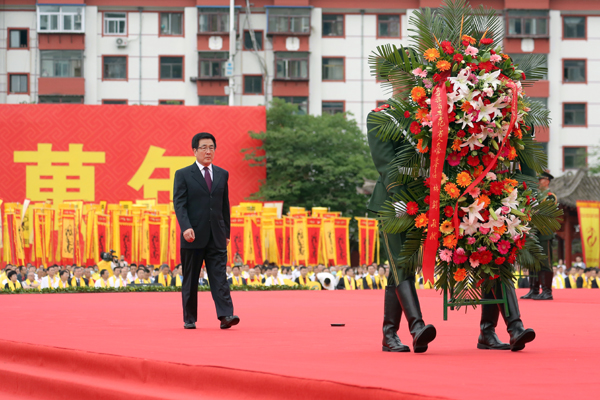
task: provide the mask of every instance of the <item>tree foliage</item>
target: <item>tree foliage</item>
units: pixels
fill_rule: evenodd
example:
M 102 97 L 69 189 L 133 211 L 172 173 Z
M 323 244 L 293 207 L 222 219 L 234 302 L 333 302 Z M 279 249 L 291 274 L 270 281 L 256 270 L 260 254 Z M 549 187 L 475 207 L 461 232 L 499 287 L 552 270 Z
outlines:
M 258 191 L 250 197 L 255 200 L 272 201 L 279 200 L 284 201 L 284 211 L 293 206 L 310 208 L 315 206 L 328 207 L 333 211 L 342 211 L 344 216 L 360 216 L 365 214 L 368 197 L 357 192 L 357 187 L 363 186 L 365 178 L 376 179 L 377 173 L 372 162 L 366 138 L 354 120 L 348 119 L 345 114 L 315 116 L 298 114 L 298 107 L 275 98 L 267 112 L 267 132 L 249 132 L 250 136 L 261 141 L 261 146 L 242 150 L 245 154 L 245 159 L 250 161 L 250 165 L 266 166 L 267 178 Z

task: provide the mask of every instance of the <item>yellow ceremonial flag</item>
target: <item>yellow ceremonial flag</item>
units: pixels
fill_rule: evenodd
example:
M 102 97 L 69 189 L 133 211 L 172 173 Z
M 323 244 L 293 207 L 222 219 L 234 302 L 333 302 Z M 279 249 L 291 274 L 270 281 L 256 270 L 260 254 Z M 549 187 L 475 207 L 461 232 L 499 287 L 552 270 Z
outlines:
M 577 201 L 576 203 L 580 227 L 581 243 L 584 257 L 584 261 L 587 267 L 592 267 L 597 268 L 600 263 L 600 201 Z
M 328 213 L 328 208 L 326 207 L 312 207 L 312 214 L 310 214 L 314 217 L 321 217 L 323 214 Z
M 264 250 L 263 252 L 264 258 L 279 265 L 281 262 L 279 258 L 279 252 L 275 228 L 275 218 L 266 218 L 262 217 L 262 226 L 263 246 Z
M 289 210 L 289 214 L 292 215 L 297 215 L 301 214 L 302 215 L 306 215 L 307 213 L 306 209 L 303 207 L 290 207 Z
M 71 262 L 75 257 L 76 233 L 75 210 L 63 209 L 61 213 L 61 228 L 59 237 L 61 242 L 61 257 L 64 262 Z
M 307 217 L 302 214 L 293 214 L 293 224 L 292 243 L 294 262 L 297 265 L 307 265 L 307 257 L 308 253 L 307 244 L 308 237 L 307 228 Z
M 330 217 L 325 217 L 326 213 L 323 218 L 323 223 L 321 233 L 322 237 L 321 241 L 322 245 L 322 258 L 321 262 L 325 264 L 335 265 L 335 252 L 334 225 L 334 216 Z

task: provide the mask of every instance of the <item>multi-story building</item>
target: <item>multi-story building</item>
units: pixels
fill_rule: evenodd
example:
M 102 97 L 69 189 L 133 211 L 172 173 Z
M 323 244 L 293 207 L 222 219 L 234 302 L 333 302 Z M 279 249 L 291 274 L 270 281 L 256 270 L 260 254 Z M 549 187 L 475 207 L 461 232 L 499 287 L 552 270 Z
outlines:
M 368 57 L 376 47 L 387 43 L 408 45 L 409 16 L 416 7 L 439 7 L 440 0 L 392 0 L 378 5 L 352 0 L 286 0 L 236 1 L 233 25 L 237 31 L 232 71 L 234 84 L 230 87 L 227 65 L 230 46 L 229 2 L 224 0 L 27 0 L 4 0 L 0 6 L 0 103 L 62 103 L 151 105 L 168 104 L 199 105 L 228 104 L 228 94 L 233 91 L 233 105 L 265 105 L 275 96 L 299 105 L 301 111 L 316 114 L 349 111 L 364 131 L 367 113 L 387 98 L 368 66 Z M 557 175 L 591 163 L 590 149 L 600 144 L 600 102 L 591 97 L 600 87 L 600 59 L 595 53 L 600 47 L 600 0 L 534 0 L 483 0 L 482 4 L 496 9 L 505 22 L 504 50 L 518 60 L 525 53 L 544 54 L 548 68 L 548 77 L 527 90 L 528 94 L 547 104 L 553 116 L 550 129 L 538 129 L 537 139 L 545 145 L 549 155 L 551 172 Z

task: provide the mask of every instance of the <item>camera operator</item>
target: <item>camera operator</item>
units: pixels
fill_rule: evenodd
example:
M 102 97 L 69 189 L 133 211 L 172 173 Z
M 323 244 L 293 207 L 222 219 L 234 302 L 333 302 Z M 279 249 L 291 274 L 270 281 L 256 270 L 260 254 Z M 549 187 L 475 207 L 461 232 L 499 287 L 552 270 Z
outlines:
M 102 274 L 102 270 L 107 270 L 111 278 L 114 274 L 113 270 L 118 264 L 118 259 L 116 255 L 114 250 L 110 250 L 110 252 L 103 252 L 100 254 L 101 260 L 97 263 L 99 270 L 100 274 Z

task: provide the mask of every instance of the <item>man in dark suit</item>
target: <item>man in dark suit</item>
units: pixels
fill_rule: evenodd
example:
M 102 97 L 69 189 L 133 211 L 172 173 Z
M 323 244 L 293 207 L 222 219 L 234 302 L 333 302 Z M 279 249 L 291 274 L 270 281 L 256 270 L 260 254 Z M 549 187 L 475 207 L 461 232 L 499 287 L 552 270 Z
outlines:
M 239 317 L 233 315 L 233 306 L 226 274 L 227 248 L 230 236 L 230 210 L 228 194 L 228 171 L 213 165 L 216 148 L 216 140 L 211 133 L 198 133 L 192 140 L 192 146 L 196 159 L 196 163 L 175 172 L 173 199 L 175 211 L 182 234 L 180 244 L 181 260 L 183 268 L 182 298 L 185 329 L 194 329 L 197 318 L 197 301 L 199 276 L 203 261 L 206 266 L 210 287 L 221 329 L 227 329 L 239 323 Z

